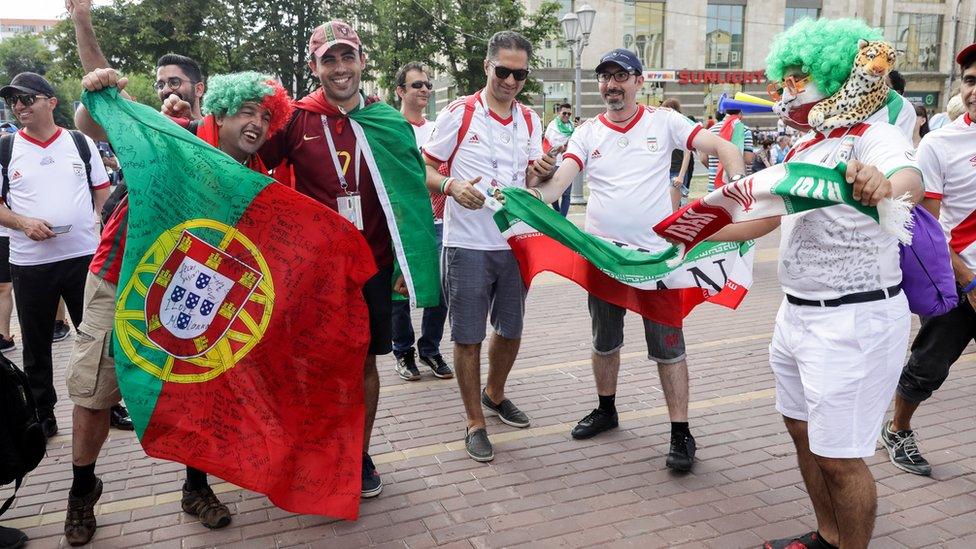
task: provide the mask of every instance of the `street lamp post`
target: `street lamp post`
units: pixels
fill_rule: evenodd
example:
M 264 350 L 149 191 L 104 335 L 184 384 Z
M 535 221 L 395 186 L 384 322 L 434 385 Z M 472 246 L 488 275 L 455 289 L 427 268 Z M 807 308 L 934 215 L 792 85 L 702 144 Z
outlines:
M 565 14 L 560 21 L 565 41 L 569 45 L 574 58 L 574 73 L 575 106 L 576 116 L 581 116 L 582 107 L 581 80 L 581 57 L 583 49 L 588 43 L 588 36 L 590 35 L 596 14 L 596 10 L 588 4 L 584 4 L 572 12 Z M 581 172 L 574 181 L 572 186 L 571 199 L 571 204 L 585 204 L 583 193 L 583 176 Z

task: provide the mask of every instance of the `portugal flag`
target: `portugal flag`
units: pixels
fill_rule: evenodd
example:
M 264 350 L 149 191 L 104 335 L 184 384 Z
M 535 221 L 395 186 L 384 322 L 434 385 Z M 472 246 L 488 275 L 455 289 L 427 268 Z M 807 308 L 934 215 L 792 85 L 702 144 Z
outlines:
M 108 135 L 125 169 L 130 205 L 126 246 L 117 298 L 114 351 L 119 384 L 143 447 L 149 455 L 190 465 L 245 488 L 266 494 L 277 506 L 290 511 L 353 519 L 358 516 L 364 420 L 363 365 L 369 337 L 368 314 L 360 289 L 376 269 L 367 243 L 355 228 L 331 210 L 238 163 L 148 107 L 120 98 L 115 88 L 83 96 L 84 103 Z

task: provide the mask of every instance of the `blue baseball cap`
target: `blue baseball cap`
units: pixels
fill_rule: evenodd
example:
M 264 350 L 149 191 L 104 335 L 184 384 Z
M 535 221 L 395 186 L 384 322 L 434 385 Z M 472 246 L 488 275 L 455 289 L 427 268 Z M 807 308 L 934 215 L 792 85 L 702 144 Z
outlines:
M 634 52 L 623 48 L 619 48 L 606 53 L 601 59 L 595 70 L 598 73 L 604 72 L 607 67 L 612 64 L 616 64 L 628 72 L 634 74 L 643 74 L 643 69 L 642 64 Z

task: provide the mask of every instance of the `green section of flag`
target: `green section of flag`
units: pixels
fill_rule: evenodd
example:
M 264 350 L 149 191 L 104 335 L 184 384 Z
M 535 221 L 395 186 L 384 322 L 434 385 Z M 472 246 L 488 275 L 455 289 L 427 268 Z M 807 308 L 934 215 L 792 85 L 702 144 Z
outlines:
M 405 277 L 412 302 L 418 307 L 434 307 L 440 302 L 440 281 L 437 250 L 430 197 L 425 183 L 426 177 L 425 164 L 416 145 L 416 139 L 411 126 L 400 113 L 385 103 L 376 102 L 350 112 L 348 117 L 358 125 L 357 131 L 364 134 L 370 150 L 366 156 L 380 200 L 386 214 L 395 252 L 396 266 L 394 278 L 402 272 Z
M 813 164 L 801 163 L 785 163 L 787 175 L 771 189 L 771 193 L 781 197 L 789 214 L 839 204 L 845 204 L 879 221 L 878 208 L 869 206 L 865 206 L 853 198 L 853 186 L 845 181 L 847 164 L 841 163 L 832 169 Z
M 120 296 L 132 277 L 137 276 L 136 287 L 148 288 L 156 272 L 133 272 L 163 233 L 189 219 L 210 219 L 234 226 L 253 199 L 271 180 L 218 151 L 150 107 L 122 98 L 114 87 L 94 93 L 84 92 L 82 100 L 96 122 L 103 127 L 125 171 L 128 188 L 129 211 L 125 250 L 118 287 Z M 141 345 L 135 350 L 139 356 L 132 356 L 122 348 L 116 334 L 114 354 L 119 383 L 140 437 L 154 410 L 164 382 L 136 363 L 151 364 L 165 369 L 169 355 L 154 345 Z M 142 312 L 145 308 L 145 292 L 130 292 L 127 300 L 117 302 L 117 329 L 119 312 Z M 213 230 L 195 230 L 194 235 L 217 247 L 222 236 Z M 146 332 L 144 321 L 130 319 L 132 323 Z
M 672 246 L 658 254 L 623 248 L 580 229 L 573 223 L 523 189 L 512 187 L 505 187 L 501 191 L 505 197 L 504 207 L 494 214 L 494 221 L 503 233 L 516 223 L 523 222 L 537 231 L 550 237 L 579 254 L 599 269 L 616 280 L 629 284 L 637 284 L 660 279 L 687 263 L 693 263 L 715 255 L 725 254 L 737 248 L 741 257 L 752 248 L 754 242 L 705 242 L 693 248 L 677 266 L 668 263 L 678 256 L 678 247 Z

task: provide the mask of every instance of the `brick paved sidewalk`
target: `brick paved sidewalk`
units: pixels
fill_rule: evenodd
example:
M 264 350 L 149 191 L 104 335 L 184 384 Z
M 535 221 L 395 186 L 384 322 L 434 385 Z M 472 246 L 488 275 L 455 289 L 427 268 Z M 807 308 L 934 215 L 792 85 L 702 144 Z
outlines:
M 496 458 L 491 464 L 476 464 L 463 452 L 463 411 L 454 380 L 437 380 L 426 372 L 421 382 L 404 382 L 395 375 L 391 356 L 380 360 L 382 391 L 371 452 L 386 485 L 380 497 L 363 501 L 360 521 L 353 523 L 290 514 L 273 507 L 267 498 L 212 479 L 234 516 L 229 528 L 211 532 L 179 509 L 182 466 L 145 457 L 133 434 L 113 430 L 97 465 L 106 486 L 97 513 L 96 547 L 302 546 L 330 547 L 583 547 L 758 547 L 764 539 L 809 531 L 814 525 L 790 444 L 773 405 L 773 382 L 766 351 L 781 294 L 775 276 L 775 238 L 766 238 L 757 258 L 755 287 L 738 312 L 703 305 L 685 323 L 691 379 L 691 427 L 699 442 L 698 461 L 693 473 L 681 477 L 664 468 L 669 427 L 655 366 L 647 360 L 639 322 L 631 314 L 622 356 L 618 398 L 620 429 L 583 442 L 569 437 L 571 427 L 596 404 L 589 358 L 589 324 L 584 291 L 556 277 L 540 277 L 529 294 L 524 344 L 506 392 L 532 419 L 532 427 L 520 431 L 488 418 Z M 921 407 L 915 421 L 924 454 L 934 465 L 933 479 L 898 472 L 880 450 L 869 462 L 878 483 L 880 500 L 873 547 L 976 547 L 976 437 L 973 396 L 976 391 L 976 354 L 963 355 L 943 389 Z M 32 475 L 1 524 L 23 528 L 32 537 L 31 548 L 64 546 L 62 521 L 70 478 L 70 405 L 64 390 L 65 367 L 72 339 L 56 346 L 56 383 L 62 398 L 57 409 L 61 433 L 49 442 L 49 455 Z

